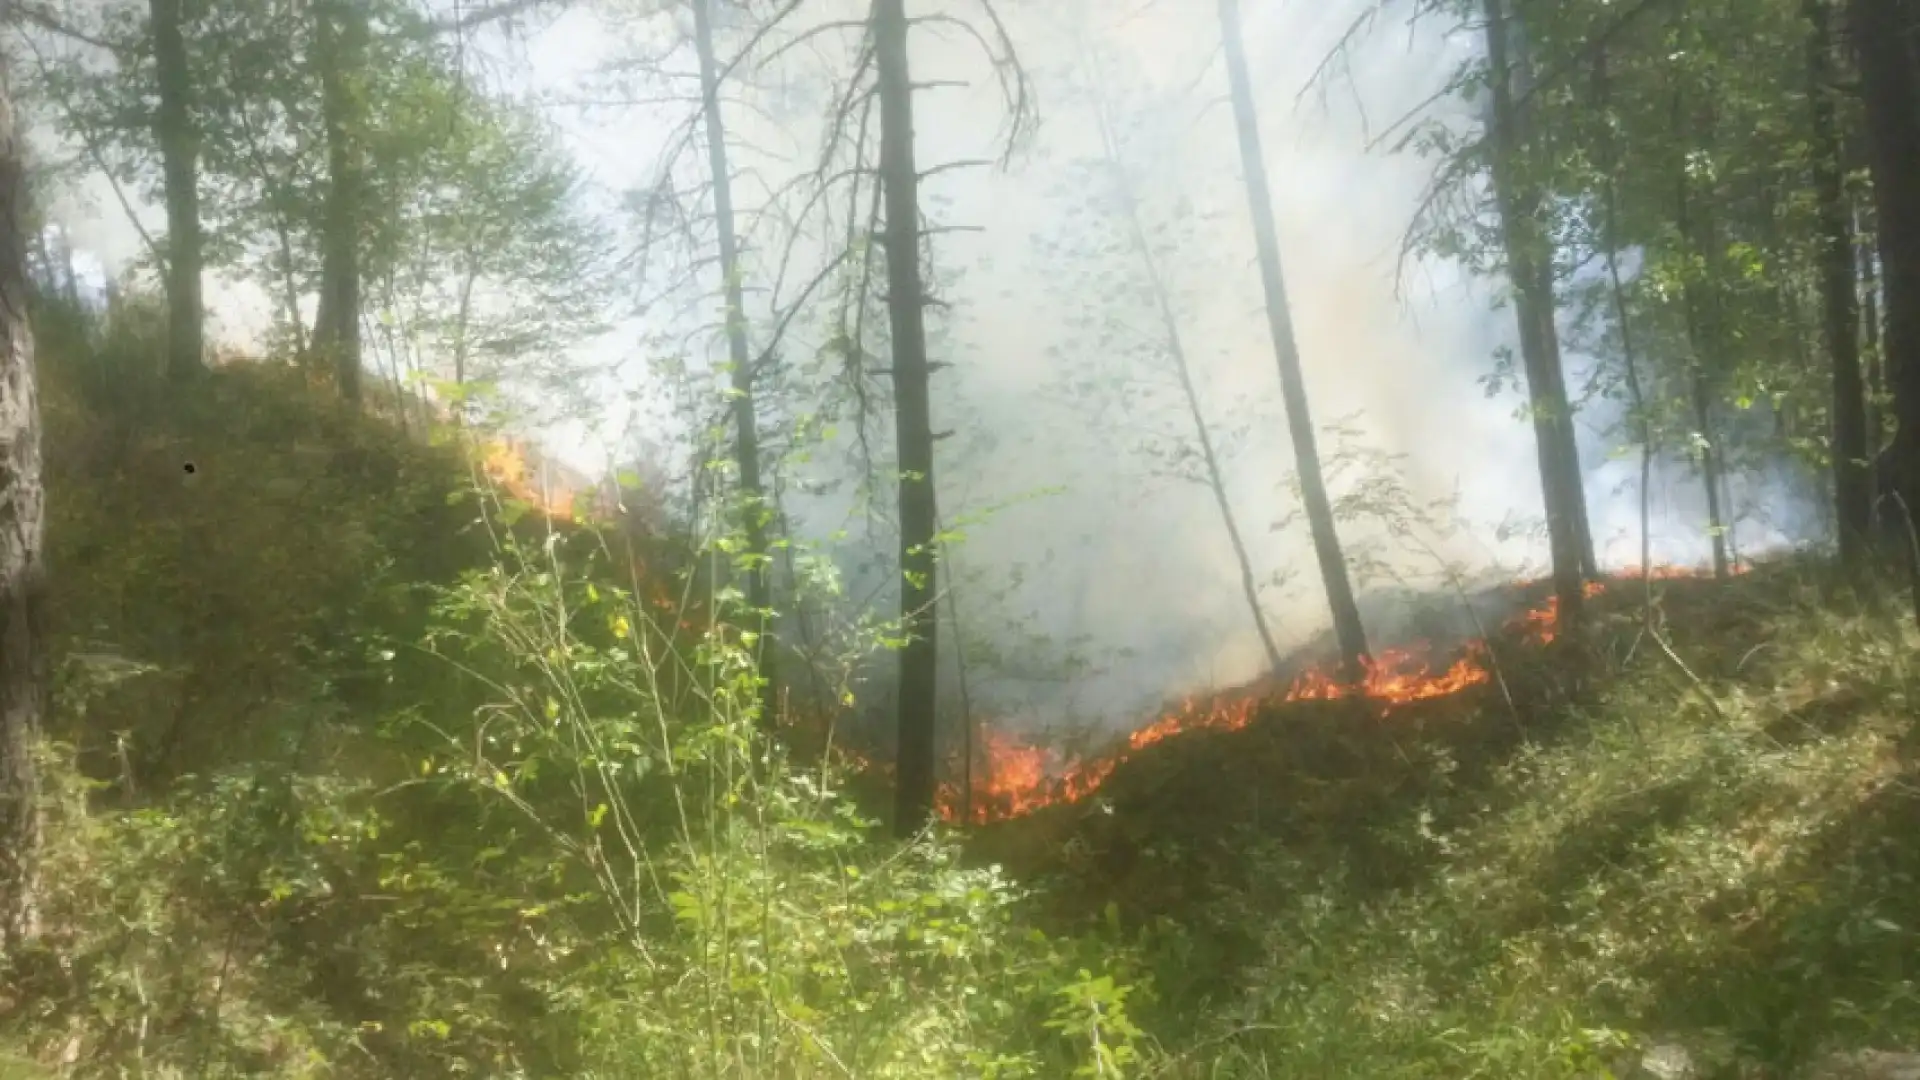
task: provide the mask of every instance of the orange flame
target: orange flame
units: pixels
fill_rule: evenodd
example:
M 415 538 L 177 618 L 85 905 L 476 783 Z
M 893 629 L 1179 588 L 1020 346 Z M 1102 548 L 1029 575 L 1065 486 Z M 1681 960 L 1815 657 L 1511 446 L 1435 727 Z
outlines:
M 492 439 L 481 444 L 477 450 L 478 463 L 483 473 L 510 496 L 527 504 L 550 518 L 569 519 L 574 515 L 575 492 L 548 468 L 531 466 L 525 447 L 511 439 Z
M 1282 686 L 1270 677 L 1212 699 L 1186 698 L 1179 706 L 1129 734 L 1124 743 L 1101 757 L 1075 761 L 1052 748 L 1029 743 L 1012 733 L 988 730 L 977 748 L 986 765 L 973 778 L 971 800 L 959 784 L 942 785 L 936 806 L 941 818 L 954 823 L 969 815 L 975 824 L 1021 816 L 1047 806 L 1080 801 L 1098 789 L 1122 762 L 1142 749 L 1176 735 L 1199 731 L 1231 731 L 1245 728 L 1269 704 L 1308 700 L 1329 700 L 1359 696 L 1378 703 L 1383 713 L 1409 703 L 1454 695 L 1492 680 L 1488 643 L 1478 640 L 1467 643 L 1451 663 L 1436 672 L 1432 646 L 1424 644 L 1382 650 L 1367 662 L 1364 677 L 1355 684 L 1319 668 L 1306 670 Z M 1508 631 L 1533 644 L 1550 643 L 1558 634 L 1558 597 L 1551 596 L 1509 620 Z M 1653 567 L 1647 577 L 1658 579 L 1698 576 L 1699 571 L 1680 567 Z M 1596 580 L 1583 587 L 1588 598 L 1603 593 L 1607 584 Z
M 508 496 L 523 503 L 553 521 L 607 520 L 613 518 L 619 508 L 619 498 L 595 487 L 577 492 L 561 471 L 544 461 L 530 460 L 525 444 L 510 439 L 489 439 L 477 444 L 473 450 L 477 465 L 486 478 Z M 673 596 L 663 578 L 652 573 L 643 558 L 635 556 L 629 561 L 630 581 L 643 588 L 645 603 L 658 610 L 664 625 L 676 625 L 681 632 L 698 633 L 705 628 L 696 605 L 688 605 Z

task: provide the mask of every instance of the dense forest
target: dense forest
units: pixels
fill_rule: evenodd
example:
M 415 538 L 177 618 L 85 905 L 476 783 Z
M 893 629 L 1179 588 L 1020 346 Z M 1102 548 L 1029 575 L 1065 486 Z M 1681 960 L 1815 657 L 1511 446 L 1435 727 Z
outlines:
M 539 0 L 0 0 L 0 1077 L 1785 1078 L 1915 1080 L 1920 1057 L 1920 0 Z

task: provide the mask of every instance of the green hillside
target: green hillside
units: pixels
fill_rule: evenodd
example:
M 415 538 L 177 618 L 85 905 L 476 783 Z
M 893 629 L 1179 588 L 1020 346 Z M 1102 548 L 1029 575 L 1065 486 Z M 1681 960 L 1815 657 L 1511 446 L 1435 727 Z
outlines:
M 628 535 L 525 516 L 507 530 L 462 455 L 381 419 L 348 416 L 289 367 L 231 364 L 189 399 L 152 378 L 150 324 L 136 305 L 99 324 L 50 312 L 42 335 L 62 680 L 50 759 L 47 936 L 9 978 L 6 1037 L 23 1055 L 69 1076 L 1006 1077 L 1597 1077 L 1685 1054 L 1701 1076 L 1786 1076 L 1843 1052 L 1920 1046 L 1920 749 L 1914 633 L 1894 613 L 1861 607 L 1809 559 L 1784 558 L 1733 580 L 1658 581 L 1651 621 L 1637 586 L 1610 588 L 1579 680 L 1566 657 L 1516 639 L 1497 646 L 1499 681 L 1408 706 L 1329 702 L 1273 706 L 1244 730 L 1175 736 L 1132 756 L 1091 799 L 905 850 L 873 834 L 817 758 L 787 758 L 738 715 L 745 669 L 723 642 L 656 628 L 614 568 Z M 641 561 L 665 569 L 686 561 L 656 538 Z

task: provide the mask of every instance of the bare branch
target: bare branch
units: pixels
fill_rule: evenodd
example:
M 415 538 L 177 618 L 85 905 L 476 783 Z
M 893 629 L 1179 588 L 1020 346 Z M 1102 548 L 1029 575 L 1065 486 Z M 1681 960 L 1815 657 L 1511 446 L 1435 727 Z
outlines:
M 91 131 L 85 125 L 75 121 L 73 105 L 62 96 L 60 103 L 67 113 L 67 128 L 79 137 L 88 156 L 108 183 L 125 216 L 134 229 L 158 267 L 164 269 L 167 263 L 161 248 L 139 218 Z M 29 38 L 27 43 L 44 78 L 50 74 L 47 58 L 38 45 Z
M 428 25 L 429 32 L 435 35 L 464 32 L 531 12 L 542 7 L 565 7 L 571 0 L 502 0 L 502 2 L 456 14 L 451 17 L 431 21 Z
M 821 24 L 802 32 L 769 52 L 754 65 L 756 71 L 762 69 L 786 53 L 813 39 L 838 30 L 857 29 L 864 32 L 868 24 L 865 20 L 841 20 Z
M 935 165 L 920 171 L 917 177 L 924 179 L 944 172 L 967 168 L 990 167 L 996 164 L 994 160 L 984 159 L 962 159 Z
M 138 55 L 141 51 L 138 46 L 114 41 L 91 34 L 68 25 L 51 11 L 37 4 L 14 0 L 6 5 L 6 10 L 20 20 L 60 37 L 106 51 L 123 58 Z
M 1000 163 L 1003 167 L 1008 164 L 1021 139 L 1032 127 L 1031 89 L 1023 67 L 1019 64 L 1010 36 L 990 0 L 979 0 L 993 28 L 999 49 L 968 21 L 951 15 L 939 14 L 924 15 L 909 21 L 916 24 L 955 26 L 978 45 L 993 67 L 1008 111 L 1009 127 Z

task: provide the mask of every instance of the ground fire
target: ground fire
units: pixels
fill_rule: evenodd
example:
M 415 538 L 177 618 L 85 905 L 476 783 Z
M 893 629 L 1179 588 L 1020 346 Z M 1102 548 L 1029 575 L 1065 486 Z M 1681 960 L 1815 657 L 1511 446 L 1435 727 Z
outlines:
M 1095 792 L 1122 762 L 1138 751 L 1173 736 L 1198 731 L 1231 731 L 1247 727 L 1261 711 L 1277 703 L 1362 696 L 1389 712 L 1397 706 L 1453 695 L 1493 680 L 1487 642 L 1475 640 L 1447 651 L 1422 643 L 1380 650 L 1369 662 L 1365 678 L 1357 685 L 1344 682 L 1326 668 L 1313 667 L 1285 681 L 1267 678 L 1219 695 L 1188 698 L 1152 722 L 1131 732 L 1123 743 L 1099 757 L 1076 761 L 1051 748 L 1027 742 L 1011 732 L 988 730 L 978 738 L 971 796 L 957 783 L 942 785 L 937 806 L 942 819 L 956 823 L 969 817 L 975 825 L 1022 816 L 1048 806 L 1080 801 Z M 1507 631 L 1524 642 L 1541 645 L 1554 641 L 1558 626 L 1557 598 L 1551 596 L 1509 619 Z M 1652 578 L 1696 577 L 1701 571 L 1680 567 L 1654 567 Z M 1585 587 L 1589 598 L 1604 592 L 1610 583 L 1596 580 Z M 1615 578 L 1612 584 L 1641 580 L 1637 571 Z
M 1410 703 L 1454 695 L 1493 680 L 1487 641 L 1474 640 L 1446 649 L 1424 642 L 1380 650 L 1367 663 L 1365 678 L 1356 685 L 1340 679 L 1330 668 L 1315 666 L 1286 679 L 1267 677 L 1222 693 L 1188 697 L 1099 757 L 1079 759 L 1011 732 L 987 728 L 976 736 L 970 799 L 962 783 L 941 784 L 935 807 L 944 821 L 980 824 L 1020 817 L 1049 806 L 1081 801 L 1094 793 L 1129 756 L 1173 736 L 1200 731 L 1232 731 L 1246 727 L 1264 710 L 1285 702 L 1363 697 L 1385 712 Z M 550 518 L 566 519 L 576 510 L 573 477 L 555 477 L 550 466 L 530 463 L 522 446 L 506 439 L 481 443 L 476 456 L 482 472 L 504 492 Z M 1557 637 L 1558 597 L 1549 596 L 1508 619 L 1505 630 L 1524 644 L 1545 645 Z M 1661 579 L 1698 576 L 1702 571 L 1687 567 L 1655 566 L 1650 576 Z M 635 580 L 650 579 L 655 607 L 672 609 L 674 600 L 636 566 Z M 862 769 L 885 773 L 886 767 L 857 754 L 849 754 Z M 1604 592 L 1610 582 L 1593 581 L 1584 589 L 1590 598 Z M 1640 580 L 1636 571 L 1613 578 L 1613 583 Z M 1517 585 L 1524 590 L 1541 584 L 1530 580 Z M 682 618 L 681 629 L 692 629 L 694 624 Z

